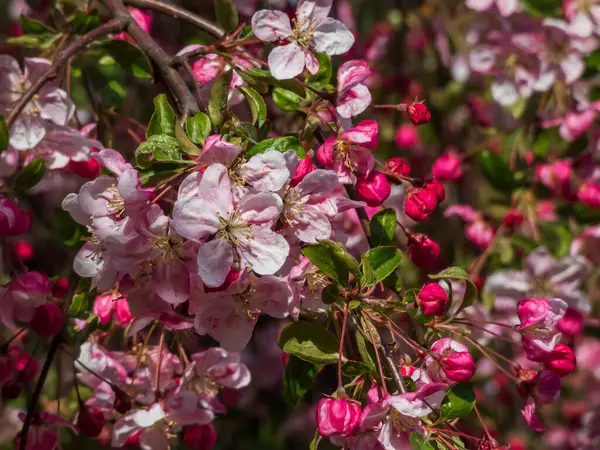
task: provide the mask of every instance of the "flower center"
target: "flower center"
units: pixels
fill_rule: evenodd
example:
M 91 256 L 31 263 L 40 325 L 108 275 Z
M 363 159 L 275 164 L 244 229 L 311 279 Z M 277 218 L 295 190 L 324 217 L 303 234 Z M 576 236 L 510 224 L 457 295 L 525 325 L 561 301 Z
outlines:
M 235 247 L 241 244 L 248 244 L 255 236 L 252 231 L 252 225 L 247 221 L 237 217 L 237 206 L 228 220 L 220 216 L 219 217 L 220 226 L 216 234 L 216 237 L 224 239 L 231 245 Z
M 107 189 L 108 198 L 107 202 L 108 208 L 110 214 L 115 216 L 117 219 L 121 219 L 125 213 L 125 201 L 119 192 L 117 187 L 113 184 L 112 186 Z
M 353 161 L 352 157 L 353 153 L 354 145 L 352 142 L 340 139 L 335 142 L 334 147 L 336 154 L 336 158 L 342 162 L 349 170 L 354 171 L 358 167 L 357 163 Z
M 308 48 L 309 45 L 316 32 L 315 26 L 308 20 L 302 20 L 298 21 L 297 14 L 296 12 L 296 18 L 292 18 L 292 31 L 291 40 L 296 42 L 300 45 L 304 47 Z
M 301 195 L 297 188 L 289 188 L 285 194 L 283 200 L 284 207 L 283 208 L 283 214 L 286 222 L 292 227 L 296 221 L 296 216 L 302 213 L 304 209 L 303 201 L 302 203 L 301 199 Z

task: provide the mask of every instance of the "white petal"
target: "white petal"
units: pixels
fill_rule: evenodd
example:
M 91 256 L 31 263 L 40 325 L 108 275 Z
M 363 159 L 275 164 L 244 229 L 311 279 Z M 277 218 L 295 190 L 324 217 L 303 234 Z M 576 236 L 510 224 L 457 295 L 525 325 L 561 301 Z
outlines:
M 269 68 L 274 78 L 279 79 L 290 79 L 302 73 L 305 63 L 304 51 L 297 45 L 294 43 L 277 47 L 271 51 L 268 58 Z
M 242 165 L 242 176 L 246 183 L 260 191 L 279 191 L 290 178 L 290 174 L 283 154 L 277 151 L 270 151 L 253 156 L 249 161 Z
M 343 23 L 331 18 L 325 18 L 317 27 L 310 46 L 318 52 L 330 55 L 340 55 L 350 50 L 355 40 L 354 36 L 346 27 Z
M 240 245 L 238 249 L 241 258 L 257 273 L 261 275 L 271 275 L 278 271 L 284 264 L 289 254 L 289 245 L 284 237 L 267 228 L 257 228 L 253 229 L 254 238 L 248 242 Z
M 289 17 L 283 11 L 267 10 L 260 10 L 254 14 L 251 21 L 254 34 L 261 40 L 267 42 L 272 42 L 289 37 L 292 33 Z

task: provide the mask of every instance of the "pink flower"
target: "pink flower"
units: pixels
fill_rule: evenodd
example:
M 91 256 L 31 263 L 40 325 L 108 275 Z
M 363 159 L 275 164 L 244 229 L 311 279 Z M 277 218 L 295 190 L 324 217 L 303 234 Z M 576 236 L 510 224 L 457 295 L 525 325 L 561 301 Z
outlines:
M 406 215 L 418 222 L 428 219 L 429 217 L 437 207 L 438 203 L 438 199 L 433 191 L 423 188 L 410 187 L 404 201 L 404 207 Z
M 28 213 L 19 207 L 11 200 L 0 195 L 0 236 L 15 236 L 23 234 L 29 229 L 30 223 L 30 219 Z
M 407 107 L 407 113 L 409 118 L 414 125 L 421 125 L 429 122 L 431 118 L 431 114 L 427 107 L 424 103 L 414 103 Z
M 581 112 L 570 112 L 565 115 L 560 124 L 559 135 L 568 142 L 572 142 L 578 139 L 590 128 L 596 117 L 597 111 L 593 109 L 588 109 Z
M 466 6 L 472 9 L 480 12 L 490 10 L 494 4 L 502 16 L 506 17 L 520 10 L 519 0 L 466 0 Z
M 337 77 L 338 83 L 337 87 L 336 108 L 337 113 L 343 118 L 349 119 L 362 113 L 371 104 L 371 95 L 368 88 L 364 83 L 371 75 L 371 72 L 366 61 L 362 60 L 351 60 L 342 64 L 338 70 Z
M 370 120 L 366 120 L 358 123 L 356 126 L 345 131 L 338 137 L 328 137 L 320 147 L 317 154 L 319 162 L 326 168 L 331 169 L 337 174 L 340 182 L 346 184 L 356 184 L 357 175 L 366 177 L 373 168 L 374 164 L 374 158 L 371 152 L 363 150 L 366 149 L 375 149 L 378 144 L 378 127 L 377 122 Z
M 454 148 L 449 148 L 444 154 L 437 158 L 432 167 L 432 175 L 437 179 L 441 181 L 455 181 L 462 177 L 463 173 L 460 166 L 461 162 L 461 157 Z
M 576 0 L 563 0 L 563 5 L 564 13 L 569 21 L 569 31 L 573 34 L 586 39 L 594 34 L 600 34 L 600 4 L 595 0 L 585 3 L 580 2 Z
M 430 350 L 436 357 L 430 355 L 426 356 L 425 363 L 427 367 L 427 373 L 432 380 L 442 382 L 456 381 L 461 382 L 471 379 L 476 369 L 476 366 L 465 345 L 449 338 L 441 338 L 432 344 Z
M 325 398 L 318 401 L 316 416 L 318 431 L 320 435 L 325 437 L 334 436 L 349 436 L 359 423 L 362 411 L 360 404 L 343 398 L 338 399 L 330 398 Z
M 568 160 L 559 160 L 552 163 L 541 165 L 536 167 L 536 181 L 540 182 L 549 189 L 555 192 L 560 193 L 565 192 L 568 188 L 572 172 L 571 162 Z
M 457 382 L 465 382 L 470 380 L 473 376 L 476 370 L 476 365 L 471 355 L 467 352 L 456 352 L 449 355 L 443 359 L 442 366 L 444 372 L 448 379 Z
M 436 283 L 426 283 L 417 295 L 418 302 L 423 309 L 423 314 L 428 315 L 441 316 L 445 315 L 446 310 L 446 306 L 449 301 L 448 295 L 440 285 Z
M 290 270 L 289 276 L 290 284 L 295 296 L 295 303 L 299 303 L 299 306 L 310 311 L 323 312 L 327 310 L 329 306 L 322 302 L 322 291 L 329 283 L 319 270 L 312 264 L 308 258 L 302 256 L 299 264 L 295 265 Z
M 267 192 L 245 195 L 238 204 L 234 202 L 227 168 L 220 164 L 212 164 L 206 169 L 197 185 L 197 191 L 190 195 L 182 196 L 181 191 L 189 181 L 199 178 L 197 173 L 189 175 L 180 188 L 180 194 L 173 209 L 173 225 L 179 234 L 195 242 L 201 243 L 197 258 L 199 275 L 204 283 L 212 287 L 221 286 L 234 263 L 234 258 L 239 259 L 241 267 L 250 267 L 256 272 L 262 275 L 272 274 L 281 268 L 289 253 L 289 245 L 283 237 L 270 230 L 284 208 L 280 197 Z
M 2 294 L 1 298 L 2 308 L 0 308 L 0 321 L 7 327 L 11 329 L 15 328 L 14 321 L 15 319 L 22 322 L 30 322 L 33 318 L 37 307 L 46 303 L 47 299 L 51 292 L 51 287 L 47 276 L 39 272 L 32 271 L 21 274 L 16 277 Z
M 185 428 L 183 434 L 183 441 L 190 450 L 209 450 L 213 448 L 217 441 L 217 435 L 213 425 L 210 423 L 203 425 L 193 425 Z
M 307 175 L 315 170 L 315 167 L 310 157 L 307 156 L 298 162 L 296 169 L 295 174 L 290 180 L 290 186 L 293 187 L 297 186 Z
M 108 324 L 112 319 L 112 312 L 114 311 L 117 322 L 121 325 L 128 325 L 133 318 L 128 305 L 126 298 L 123 296 L 112 293 L 111 294 L 96 296 L 93 306 L 93 312 L 99 319 L 101 324 Z
M 563 377 L 573 372 L 576 366 L 576 359 L 573 350 L 568 346 L 564 344 L 557 344 L 551 354 L 549 359 L 544 362 L 546 368 L 561 377 Z
M 281 11 L 261 10 L 255 13 L 252 18 L 252 29 L 255 35 L 264 42 L 271 42 L 284 41 L 286 44 L 276 47 L 269 55 L 268 61 L 272 75 L 277 79 L 287 79 L 295 77 L 303 71 L 305 66 L 313 75 L 319 71 L 319 64 L 312 51 L 333 55 L 343 54 L 351 48 L 354 42 L 354 36 L 342 23 L 327 16 L 332 6 L 332 0 L 301 0 L 298 5 L 293 28 L 288 16 Z
M 600 208 L 600 185 L 593 182 L 585 182 L 579 189 L 577 193 L 577 197 L 579 201 L 592 208 Z
M 473 209 L 470 205 L 459 204 L 455 204 L 450 206 L 446 209 L 444 213 L 444 217 L 448 217 L 457 216 L 461 218 L 465 222 L 469 223 L 477 221 L 481 219 L 481 214 Z
M 356 184 L 357 197 L 371 207 L 379 207 L 390 196 L 391 190 L 390 184 L 385 175 L 377 170 L 372 170 L 367 176 L 358 178 Z
M 566 311 L 564 317 L 557 323 L 557 329 L 563 334 L 570 336 L 576 336 L 582 331 L 584 318 L 582 314 L 578 310 L 569 307 Z
M 568 305 L 563 300 L 556 298 L 530 298 L 519 301 L 517 308 L 517 314 L 521 323 L 518 327 L 514 327 L 518 330 L 525 330 L 535 328 L 535 332 L 539 333 L 541 329 L 545 332 L 552 332 L 565 313 Z
M 64 426 L 69 428 L 74 432 L 78 432 L 72 423 L 56 415 L 43 412 L 35 414 L 34 419 L 28 432 L 26 450 L 54 450 L 59 447 L 59 441 L 58 426 Z M 15 448 L 20 448 L 22 436 L 20 432 L 15 438 Z M 24 412 L 20 412 L 19 417 L 24 423 L 26 415 Z
M 527 402 L 524 408 L 521 412 L 527 424 L 532 430 L 540 432 L 540 431 L 544 431 L 544 427 L 536 416 L 535 414 L 536 406 L 534 398 L 530 398 Z
M 206 294 L 201 298 L 194 302 L 196 309 L 194 327 L 199 334 L 208 334 L 221 343 L 222 347 L 229 351 L 240 351 L 246 346 L 251 337 L 259 315 L 261 311 L 275 318 L 283 318 L 287 316 L 293 299 L 293 294 L 287 282 L 273 276 L 263 276 L 258 278 L 243 271 L 237 280 L 224 291 Z
M 397 130 L 395 136 L 395 144 L 400 148 L 409 148 L 413 147 L 417 145 L 419 141 L 419 136 L 417 130 L 415 126 L 411 124 L 402 124 Z
M 465 234 L 467 238 L 481 249 L 486 249 L 492 240 L 494 236 L 494 230 L 492 226 L 483 220 L 479 220 L 474 222 L 467 225 L 465 229 Z
M 47 133 L 47 128 L 51 123 L 61 126 L 67 125 L 75 111 L 73 103 L 69 100 L 65 91 L 59 88 L 59 81 L 55 80 L 48 83 L 45 83 L 16 119 L 10 130 L 10 146 L 15 150 L 23 151 L 33 149 L 44 139 Z M 50 67 L 51 62 L 41 58 L 24 58 L 24 71 L 22 72 L 17 60 L 8 55 L 0 55 L 0 84 L 5 87 L 5 94 L 0 102 L 0 112 L 6 116 L 8 112 L 21 97 Z

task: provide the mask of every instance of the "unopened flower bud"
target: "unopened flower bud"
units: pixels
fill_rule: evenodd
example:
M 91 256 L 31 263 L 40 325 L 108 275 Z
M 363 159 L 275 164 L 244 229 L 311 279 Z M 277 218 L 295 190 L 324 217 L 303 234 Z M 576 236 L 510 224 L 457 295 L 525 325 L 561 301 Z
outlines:
M 399 176 L 404 177 L 409 177 L 411 173 L 411 167 L 409 163 L 405 159 L 398 157 L 392 157 L 387 161 L 386 166 L 387 170 Z
M 357 426 L 360 420 L 362 412 L 360 404 L 344 398 L 335 399 L 329 398 L 324 398 L 319 401 L 317 407 L 317 425 L 319 434 L 325 437 L 334 436 L 349 436 Z
M 434 192 L 437 198 L 439 203 L 443 202 L 445 198 L 446 195 L 445 190 L 443 186 L 438 180 L 434 179 L 432 179 L 423 185 L 423 189 L 426 189 L 431 191 Z
M 391 192 L 391 187 L 386 177 L 380 172 L 376 170 L 372 170 L 367 176 L 358 178 L 356 185 L 357 196 L 361 200 L 367 203 L 368 206 L 373 207 L 380 206 L 389 196 Z
M 568 189 L 571 176 L 573 171 L 571 163 L 569 160 L 557 160 L 555 162 L 537 166 L 536 171 L 536 181 L 541 182 L 544 186 L 553 191 L 558 193 L 562 193 Z
M 532 327 L 541 328 L 548 330 L 552 330 L 565 314 L 568 305 L 562 300 L 557 298 L 527 298 L 519 301 L 517 305 L 517 314 L 520 321 L 520 325 L 516 326 L 515 329 L 522 330 Z
M 553 371 L 557 376 L 563 377 L 573 372 L 576 366 L 576 360 L 574 352 L 568 345 L 558 343 L 554 348 L 550 357 L 544 363 L 547 369 Z
M 131 410 L 132 406 L 132 400 L 130 396 L 125 392 L 121 389 L 115 386 L 112 387 L 115 397 L 113 406 L 116 411 L 122 414 L 124 414 Z
M 494 231 L 491 225 L 487 223 L 482 220 L 478 220 L 467 225 L 465 229 L 465 234 L 467 238 L 481 249 L 487 248 L 494 236 Z
M 29 382 L 33 380 L 37 373 L 38 369 L 38 365 L 36 360 L 30 354 L 26 353 L 22 353 L 16 357 L 15 368 L 19 381 L 25 382 Z
M 509 227 L 507 228 L 513 229 L 519 226 L 524 220 L 524 216 L 519 210 L 515 209 L 509 209 L 503 218 L 503 222 L 504 226 Z
M 228 288 L 231 284 L 237 280 L 241 272 L 232 267 L 228 273 L 223 284 L 217 287 L 211 287 L 204 285 L 204 292 L 206 293 L 223 291 Z
M 395 142 L 397 147 L 404 148 L 410 148 L 415 146 L 418 142 L 418 134 L 417 130 L 414 125 L 410 124 L 404 124 L 399 127 L 396 133 L 395 138 Z
M 442 316 L 445 314 L 446 309 L 446 305 L 449 301 L 448 295 L 440 285 L 436 283 L 426 283 L 420 291 L 417 296 L 418 301 L 423 310 L 423 314 L 427 315 Z
M 565 335 L 570 336 L 575 336 L 582 332 L 583 326 L 583 322 L 584 318 L 582 314 L 577 310 L 573 308 L 567 308 L 566 312 L 562 319 L 558 322 L 557 327 L 559 331 Z
M 304 177 L 315 170 L 315 167 L 310 157 L 305 157 L 299 161 L 297 166 L 295 175 L 290 179 L 290 186 L 294 187 L 301 182 Z
M 204 425 L 194 425 L 186 427 L 183 434 L 183 440 L 187 447 L 192 450 L 210 450 L 216 443 L 217 439 L 217 435 L 213 425 L 209 423 Z
M 455 181 L 462 177 L 463 173 L 461 166 L 461 157 L 455 149 L 450 148 L 442 155 L 436 159 L 432 166 L 432 175 L 437 179 L 441 181 Z
M 15 236 L 23 234 L 29 229 L 30 223 L 29 215 L 15 204 L 12 200 L 0 196 L 0 236 Z
M 431 114 L 427 107 L 424 103 L 414 103 L 407 107 L 407 113 L 409 118 L 413 124 L 418 125 L 424 124 L 429 122 L 431 118 Z
M 470 380 L 473 376 L 476 370 L 476 365 L 471 355 L 467 352 L 455 352 L 444 358 L 442 362 L 442 368 L 448 379 L 457 382 L 465 382 Z
M 579 189 L 577 193 L 577 197 L 579 201 L 592 208 L 600 208 L 600 185 L 592 182 L 585 182 Z
M 96 408 L 87 408 L 84 404 L 80 404 L 80 408 L 76 424 L 81 433 L 89 437 L 98 437 L 105 425 L 105 419 L 102 411 Z
M 52 337 L 59 333 L 62 329 L 64 324 L 64 315 L 59 306 L 53 303 L 47 303 L 40 306 L 35 309 L 34 316 L 30 323 L 31 329 L 37 334 L 42 337 Z
M 61 299 L 65 297 L 68 291 L 69 286 L 69 282 L 67 278 L 58 278 L 53 285 L 51 290 L 53 297 L 58 298 L 56 299 Z
M 408 247 L 408 253 L 411 260 L 416 266 L 423 270 L 428 270 L 434 267 L 438 261 L 439 256 L 441 251 L 439 245 L 429 237 L 423 234 L 414 234 L 409 238 Z
M 18 240 L 13 243 L 11 249 L 13 254 L 15 258 L 19 260 L 24 261 L 30 260 L 33 256 L 33 249 L 32 245 L 28 242 L 24 240 Z
M 438 204 L 438 200 L 434 192 L 427 189 L 410 187 L 404 201 L 405 213 L 412 219 L 419 222 L 428 219 L 432 212 L 434 211 Z

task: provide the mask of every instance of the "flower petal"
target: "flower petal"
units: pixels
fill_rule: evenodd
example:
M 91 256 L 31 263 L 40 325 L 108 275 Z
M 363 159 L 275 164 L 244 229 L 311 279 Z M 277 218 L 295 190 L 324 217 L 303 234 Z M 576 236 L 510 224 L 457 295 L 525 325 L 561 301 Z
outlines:
M 202 245 L 199 250 L 197 255 L 198 273 L 203 282 L 208 286 L 212 287 L 216 287 L 223 284 L 229 271 L 232 267 L 234 254 L 233 249 L 229 243 L 223 239 L 218 238 Z
M 279 79 L 290 79 L 302 73 L 305 65 L 305 58 L 303 50 L 296 43 L 292 43 L 287 45 L 277 47 L 271 51 L 268 58 L 269 68 L 274 78 Z
M 259 10 L 253 16 L 251 22 L 253 33 L 261 40 L 267 42 L 274 42 L 288 37 L 292 34 L 292 30 L 289 18 L 284 12 L 272 10 Z
M 310 46 L 318 52 L 330 55 L 340 55 L 350 50 L 355 40 L 354 36 L 346 27 L 342 22 L 331 18 L 326 18 L 317 26 Z

